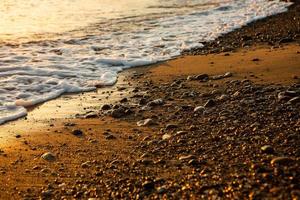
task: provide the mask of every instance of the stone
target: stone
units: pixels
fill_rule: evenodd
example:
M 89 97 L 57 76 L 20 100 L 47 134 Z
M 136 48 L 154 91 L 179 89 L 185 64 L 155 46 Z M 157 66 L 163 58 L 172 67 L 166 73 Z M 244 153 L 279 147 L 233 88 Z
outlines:
M 111 109 L 111 105 L 107 104 L 103 104 L 105 105 L 102 105 L 101 110 L 104 110 L 102 111 L 106 110 L 110 110 Z
M 167 140 L 171 138 L 172 136 L 169 134 L 165 134 L 162 136 L 162 140 Z
M 198 106 L 194 108 L 194 112 L 197 113 L 203 113 L 205 109 L 204 106 Z
M 41 157 L 43 159 L 50 162 L 51 161 L 55 161 L 56 159 L 55 155 L 50 152 L 46 152 L 48 153 L 44 153 Z
M 231 96 L 236 97 L 240 96 L 241 93 L 238 91 L 237 91 Z
M 188 156 L 183 156 L 179 157 L 180 162 L 181 161 L 185 161 L 188 160 L 195 159 L 195 156 L 191 155 L 186 155 Z
M 210 99 L 204 104 L 204 107 L 212 107 L 216 105 L 216 102 L 214 100 Z
M 289 97 L 285 95 L 285 92 L 281 92 L 279 93 L 278 93 L 277 97 L 279 101 L 291 99 Z
M 165 102 L 161 99 L 158 99 L 148 102 L 147 106 L 156 106 L 161 105 Z
M 48 198 L 52 196 L 53 195 L 53 191 L 51 190 L 46 190 L 41 192 L 41 196 L 44 198 Z
M 233 76 L 234 75 L 230 72 L 226 72 L 223 76 L 224 78 L 228 78 Z
M 86 168 L 90 168 L 91 166 L 91 162 L 89 161 L 87 161 L 83 163 L 82 162 L 81 167 L 85 169 Z
M 137 126 L 148 126 L 155 125 L 156 124 L 153 119 L 149 118 L 147 119 L 138 121 L 137 124 Z
M 111 113 L 111 116 L 114 118 L 120 118 L 124 116 L 125 116 L 125 109 L 121 107 L 115 109 L 113 109 Z
M 273 165 L 273 166 L 278 164 L 279 165 L 287 165 L 293 162 L 293 159 L 289 157 L 277 157 L 271 160 L 271 165 Z
M 163 194 L 167 192 L 167 191 L 166 187 L 162 186 L 162 187 L 157 188 L 157 193 L 159 194 Z
M 270 154 L 274 153 L 274 150 L 272 146 L 268 145 L 265 145 L 261 147 L 262 152 L 265 153 Z
M 117 138 L 113 135 L 111 134 L 110 134 L 106 135 L 105 138 L 107 140 L 112 140 Z
M 223 101 L 225 101 L 229 99 L 228 95 L 222 94 L 224 95 L 221 95 L 218 99 L 218 100 Z
M 174 124 L 167 124 L 165 129 L 168 130 L 174 129 L 178 128 L 178 125 Z
M 296 104 L 300 102 L 300 97 L 294 97 L 287 102 L 291 104 Z
M 207 74 L 200 74 L 198 75 L 197 75 L 194 77 L 196 81 L 197 80 L 204 80 L 209 79 L 209 75 Z
M 149 191 L 154 189 L 155 187 L 155 185 L 153 181 L 147 181 L 142 184 L 143 189 Z
M 76 129 L 72 131 L 72 134 L 76 136 L 82 136 L 83 135 L 83 131 L 79 130 L 80 129 Z

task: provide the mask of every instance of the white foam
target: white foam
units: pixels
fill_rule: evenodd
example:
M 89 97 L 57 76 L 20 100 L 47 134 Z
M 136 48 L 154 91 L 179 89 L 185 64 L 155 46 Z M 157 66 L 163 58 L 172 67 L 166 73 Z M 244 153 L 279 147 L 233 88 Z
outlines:
M 169 15 L 161 14 L 154 17 L 150 15 L 130 18 L 121 18 L 87 28 L 88 36 L 71 38 L 65 37 L 55 41 L 46 41 L 30 43 L 21 45 L 17 48 L 12 46 L 0 46 L 0 124 L 26 115 L 26 107 L 53 99 L 65 93 L 81 92 L 94 90 L 99 86 L 113 85 L 117 80 L 117 73 L 126 68 L 151 64 L 178 56 L 182 50 L 202 46 L 201 41 L 210 41 L 223 34 L 229 32 L 255 20 L 278 13 L 286 11 L 290 3 L 278 1 L 258 0 L 252 0 L 238 1 L 232 0 L 222 4 L 206 7 L 205 11 L 198 6 L 189 8 L 188 12 L 183 13 L 178 6 L 179 11 Z M 173 6 L 172 12 L 177 8 Z

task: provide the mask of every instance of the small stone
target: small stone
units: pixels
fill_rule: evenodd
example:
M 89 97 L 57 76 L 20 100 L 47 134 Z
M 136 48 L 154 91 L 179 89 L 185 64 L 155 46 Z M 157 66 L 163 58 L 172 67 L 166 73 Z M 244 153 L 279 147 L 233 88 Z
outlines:
M 137 126 L 148 126 L 155 125 L 156 124 L 153 119 L 149 118 L 148 119 L 142 120 L 137 122 Z
M 121 98 L 120 103 L 122 103 L 128 102 L 128 99 L 126 97 L 122 99 Z
M 280 92 L 280 94 L 279 92 L 277 96 L 279 101 L 283 100 L 287 100 L 290 99 L 290 98 L 286 96 L 284 92 Z
M 265 153 L 270 154 L 274 153 L 274 150 L 272 146 L 268 145 L 265 145 L 261 147 L 262 152 Z
M 104 110 L 102 111 L 106 110 L 110 110 L 111 109 L 111 105 L 107 104 L 103 104 L 105 105 L 102 105 L 101 110 Z
M 165 129 L 168 130 L 174 129 L 179 127 L 177 126 L 179 125 L 173 124 L 167 124 Z
M 153 181 L 147 181 L 142 184 L 143 189 L 149 191 L 154 189 L 155 187 L 155 185 Z
M 252 61 L 257 62 L 261 60 L 258 58 L 253 58 Z
M 188 161 L 188 164 L 191 165 L 197 165 L 198 163 L 199 162 L 195 159 L 192 159 Z
M 169 134 L 165 134 L 162 136 L 162 140 L 167 140 L 171 138 L 171 135 Z
M 203 113 L 205 109 L 204 106 L 198 106 L 194 108 L 194 112 L 197 113 Z
M 181 161 L 185 161 L 188 160 L 195 159 L 195 156 L 191 155 L 186 155 L 188 156 L 183 156 L 179 157 L 180 162 Z
M 216 105 L 216 102 L 214 100 L 210 99 L 204 104 L 204 107 L 212 107 Z
M 113 110 L 112 109 L 111 116 L 114 118 L 120 118 L 124 116 L 125 116 L 125 109 L 121 107 Z
M 81 166 L 82 168 L 87 169 L 85 168 L 90 168 L 91 166 L 91 162 L 89 161 L 87 161 L 81 164 Z
M 288 157 L 277 157 L 273 159 L 272 158 L 271 163 L 273 165 L 277 165 L 275 164 L 282 165 L 287 165 L 293 162 L 293 159 L 292 159 Z
M 231 96 L 236 97 L 240 96 L 241 93 L 238 91 L 237 91 Z
M 218 100 L 225 101 L 229 99 L 228 95 L 222 94 L 224 95 L 221 95 L 218 99 Z
M 228 78 L 233 76 L 234 75 L 230 72 L 226 72 L 223 76 L 224 78 Z
M 209 75 L 207 74 L 200 74 L 198 75 L 197 75 L 194 77 L 196 81 L 197 80 L 204 80 L 209 79 Z
M 159 194 L 163 194 L 167 192 L 167 191 L 166 187 L 162 186 L 162 187 L 157 188 L 157 193 Z
M 53 192 L 52 190 L 44 190 L 46 191 L 42 191 L 41 196 L 45 198 L 48 198 L 52 196 Z
M 82 131 L 78 129 L 74 130 L 72 132 L 73 135 L 78 136 L 78 137 L 83 135 L 83 131 Z
M 46 152 L 48 153 L 44 153 L 41 157 L 43 159 L 47 161 L 53 161 L 57 158 L 54 156 L 55 155 L 50 152 Z
M 110 134 L 106 135 L 105 138 L 107 140 L 112 140 L 117 138 L 113 135 L 111 134 Z
M 151 101 L 146 105 L 149 106 L 156 106 L 161 105 L 165 102 L 161 99 L 158 99 Z
M 17 138 L 21 138 L 21 135 L 20 134 L 16 134 L 15 137 Z
M 154 163 L 152 160 L 148 159 L 144 159 L 140 160 L 141 164 L 148 165 L 150 165 Z
M 188 132 L 186 131 L 177 131 L 175 135 L 176 136 L 186 135 Z
M 296 75 L 293 75 L 292 78 L 294 79 L 298 79 L 300 78 Z
M 295 97 L 291 99 L 287 102 L 291 104 L 296 104 L 300 102 L 300 97 Z

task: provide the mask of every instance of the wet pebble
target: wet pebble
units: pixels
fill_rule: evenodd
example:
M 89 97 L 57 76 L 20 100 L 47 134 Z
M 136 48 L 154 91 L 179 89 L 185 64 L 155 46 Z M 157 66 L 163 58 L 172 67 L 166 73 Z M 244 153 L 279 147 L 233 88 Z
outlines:
M 41 157 L 43 159 L 47 161 L 55 161 L 56 158 L 55 155 L 50 152 L 46 152 L 48 153 L 44 153 Z
M 261 147 L 261 151 L 264 153 L 270 154 L 274 153 L 274 150 L 272 146 L 268 145 L 265 145 Z
M 73 135 L 78 136 L 78 137 L 83 136 L 83 131 L 78 129 L 74 130 L 72 132 Z
M 293 162 L 293 159 L 289 157 L 275 157 L 277 158 L 273 158 L 271 161 L 271 165 L 273 165 L 273 166 L 278 164 L 279 165 L 287 165 Z
M 138 121 L 137 124 L 137 126 L 148 126 L 155 125 L 156 124 L 154 120 L 150 118 L 147 119 Z
M 216 105 L 216 103 L 213 99 L 209 99 L 204 105 L 204 107 L 212 107 Z

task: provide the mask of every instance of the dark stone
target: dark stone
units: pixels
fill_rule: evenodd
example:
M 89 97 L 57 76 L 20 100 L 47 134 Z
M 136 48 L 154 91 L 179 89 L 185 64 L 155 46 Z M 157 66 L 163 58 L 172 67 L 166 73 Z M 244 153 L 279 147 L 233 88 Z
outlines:
M 154 182 L 151 181 L 147 181 L 142 184 L 143 189 L 149 191 L 154 190 L 155 186 Z
M 201 75 L 196 75 L 194 79 L 197 80 L 204 80 L 209 78 L 209 75 L 207 74 L 199 74 Z
M 120 118 L 124 116 L 125 115 L 125 111 L 124 108 L 120 107 L 120 108 L 115 109 L 111 112 L 111 116 L 114 118 Z
M 111 109 L 111 105 L 107 104 L 103 104 L 105 105 L 102 105 L 101 110 L 110 110 Z
M 214 100 L 210 99 L 204 104 L 204 107 L 212 107 L 216 105 L 216 102 Z
M 78 136 L 82 136 L 83 135 L 83 131 L 82 131 L 78 129 L 74 130 L 72 132 L 73 135 Z

